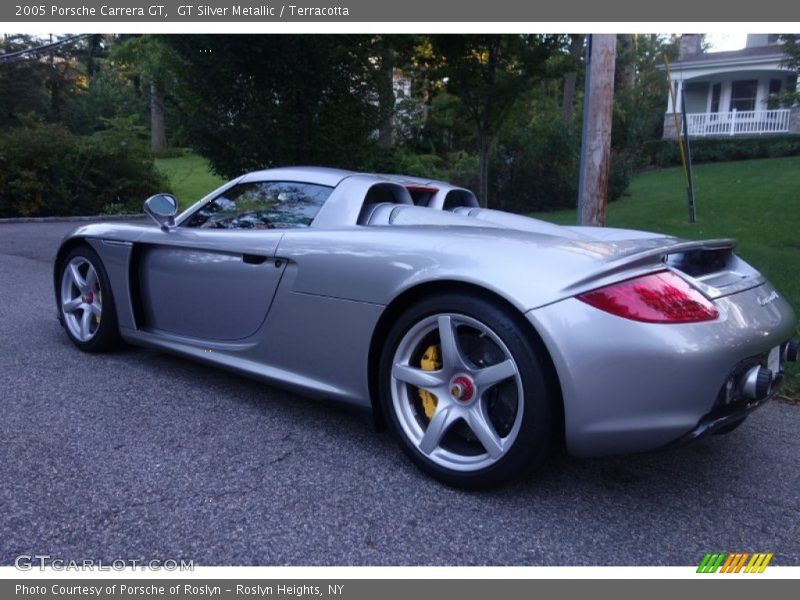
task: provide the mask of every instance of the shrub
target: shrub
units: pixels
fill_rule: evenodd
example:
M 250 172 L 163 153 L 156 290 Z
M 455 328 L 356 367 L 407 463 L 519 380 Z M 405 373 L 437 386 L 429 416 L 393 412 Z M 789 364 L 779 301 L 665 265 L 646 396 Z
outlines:
M 479 169 L 477 156 L 466 152 L 456 152 L 444 157 L 434 154 L 418 154 L 407 146 L 398 146 L 392 149 L 377 152 L 361 167 L 364 171 L 386 173 L 393 173 L 446 181 L 475 191 L 478 187 Z
M 477 155 L 462 151 L 453 153 L 448 156 L 449 172 L 446 180 L 470 190 L 476 191 L 479 186 L 479 159 Z
M 151 153 L 154 158 L 180 158 L 187 155 L 190 151 L 189 149 L 182 147 L 169 147 L 164 149 L 158 150 L 152 150 Z
M 540 118 L 524 126 L 508 127 L 501 133 L 490 169 L 492 188 L 490 195 L 493 205 L 500 209 L 521 212 L 530 212 L 575 207 L 577 194 L 580 137 L 579 132 L 567 128 L 558 119 Z
M 66 123 L 73 132 L 80 135 L 86 135 L 107 128 L 109 120 L 134 115 L 137 123 L 145 124 L 146 106 L 145 100 L 137 95 L 132 85 L 107 68 L 104 67 L 89 80 L 88 86 L 85 92 L 70 99 L 67 104 L 66 117 Z
M 800 135 L 786 136 L 763 137 L 753 138 L 714 138 L 694 139 L 690 140 L 693 163 L 716 162 L 800 155 Z M 679 147 L 676 140 L 652 140 L 644 144 L 643 152 L 646 163 L 651 166 L 658 167 L 679 166 L 681 162 Z
M 106 205 L 122 205 L 125 210 L 139 212 L 144 197 L 167 188 L 166 182 L 157 170 L 138 129 L 127 119 L 110 121 L 108 129 L 86 136 L 77 136 L 62 126 L 30 122 L 5 134 L 0 134 L 0 217 L 86 215 L 99 214 Z

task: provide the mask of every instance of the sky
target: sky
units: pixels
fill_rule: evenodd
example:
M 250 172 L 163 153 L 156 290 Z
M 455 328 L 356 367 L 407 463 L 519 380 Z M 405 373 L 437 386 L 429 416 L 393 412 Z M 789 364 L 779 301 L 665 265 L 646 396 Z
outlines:
M 746 33 L 710 33 L 705 36 L 706 41 L 710 44 L 709 52 L 738 50 L 744 48 L 747 35 Z

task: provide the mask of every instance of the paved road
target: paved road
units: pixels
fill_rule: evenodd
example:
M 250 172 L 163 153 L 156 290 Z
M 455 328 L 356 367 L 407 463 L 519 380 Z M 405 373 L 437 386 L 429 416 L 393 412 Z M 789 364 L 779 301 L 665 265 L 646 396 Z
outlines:
M 741 429 L 673 452 L 594 460 L 554 457 L 541 474 L 492 493 L 467 493 L 443 487 L 414 470 L 386 434 L 375 433 L 365 418 L 155 351 L 131 350 L 104 356 L 84 355 L 71 345 L 55 320 L 51 286 L 51 258 L 69 223 L 0 224 L 0 395 L 0 564 L 12 564 L 16 555 L 42 553 L 67 559 L 189 559 L 204 565 L 363 564 L 373 565 L 464 564 L 563 565 L 696 564 L 708 550 L 775 552 L 774 564 L 800 564 L 800 407 L 774 402 L 752 416 Z

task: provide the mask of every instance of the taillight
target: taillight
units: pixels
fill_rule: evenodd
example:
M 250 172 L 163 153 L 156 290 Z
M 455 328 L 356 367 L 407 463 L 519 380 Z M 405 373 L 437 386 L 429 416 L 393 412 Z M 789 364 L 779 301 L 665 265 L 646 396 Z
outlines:
M 685 323 L 715 320 L 720 314 L 709 300 L 680 277 L 669 271 L 663 271 L 624 281 L 579 295 L 578 299 L 594 307 L 617 316 L 644 322 L 659 323 Z

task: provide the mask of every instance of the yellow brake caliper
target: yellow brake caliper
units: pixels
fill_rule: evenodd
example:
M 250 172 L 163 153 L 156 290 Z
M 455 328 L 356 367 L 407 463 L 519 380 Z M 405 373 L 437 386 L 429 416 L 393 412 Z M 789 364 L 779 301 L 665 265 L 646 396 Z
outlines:
M 441 364 L 439 360 L 439 345 L 430 345 L 426 350 L 421 360 L 420 365 L 421 369 L 425 371 L 433 371 L 441 368 Z M 423 389 L 419 389 L 418 392 L 426 417 L 430 420 L 434 415 L 437 404 L 437 399 L 435 395 Z

